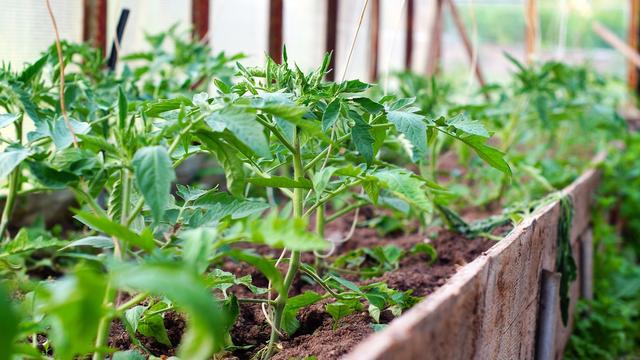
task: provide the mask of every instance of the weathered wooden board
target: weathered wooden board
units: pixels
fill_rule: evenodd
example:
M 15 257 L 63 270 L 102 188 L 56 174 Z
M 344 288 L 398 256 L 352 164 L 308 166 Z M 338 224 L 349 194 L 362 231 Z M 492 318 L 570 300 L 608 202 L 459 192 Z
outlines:
M 557 232 L 560 209 L 559 201 L 553 201 L 540 209 L 513 229 L 511 233 L 482 255 L 456 273 L 446 284 L 398 319 L 394 320 L 386 330 L 372 335 L 344 357 L 352 360 L 375 359 L 531 359 L 535 357 L 536 330 L 539 310 L 542 270 L 556 271 Z M 575 209 L 571 233 L 572 251 L 580 269 L 580 236 L 588 231 L 592 195 L 599 182 L 600 174 L 598 170 L 589 170 L 562 192 L 571 197 Z M 555 354 L 559 359 L 569 337 L 572 320 L 566 328 L 558 317 L 556 332 Z M 570 319 L 580 292 L 580 279 L 572 283 L 570 288 L 571 306 Z

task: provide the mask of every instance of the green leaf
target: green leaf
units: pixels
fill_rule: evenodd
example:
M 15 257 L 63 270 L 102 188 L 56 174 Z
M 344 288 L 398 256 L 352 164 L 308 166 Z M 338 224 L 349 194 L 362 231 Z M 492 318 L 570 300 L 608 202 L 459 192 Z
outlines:
M 271 282 L 272 286 L 279 295 L 285 292 L 282 275 L 274 265 L 272 262 L 254 253 L 237 249 L 233 249 L 228 252 L 229 256 L 238 260 L 243 261 L 255 267 Z
M 27 149 L 22 149 L 8 148 L 2 153 L 0 153 L 0 180 L 5 178 L 25 159 L 30 155 L 30 151 Z
M 281 217 L 273 210 L 267 217 L 258 219 L 250 223 L 251 241 L 258 244 L 266 244 L 274 248 L 285 248 L 296 251 L 308 251 L 325 249 L 329 247 L 329 243 L 315 233 L 313 233 L 307 230 L 308 224 L 303 218 L 287 218 Z
M 52 168 L 41 162 L 37 162 L 29 161 L 28 164 L 31 174 L 44 186 L 54 189 L 62 189 L 78 181 L 79 177 L 76 175 L 66 171 L 59 171 Z
M 333 126 L 339 117 L 341 105 L 341 101 L 338 97 L 331 102 L 327 106 L 322 118 L 322 130 L 325 132 Z
M 113 241 L 111 238 L 103 236 L 89 236 L 74 241 L 58 250 L 61 251 L 71 247 L 86 246 L 102 249 L 114 248 Z
M 424 254 L 428 256 L 429 258 L 429 264 L 431 265 L 435 263 L 437 261 L 438 257 L 436 249 L 430 244 L 424 243 L 418 243 L 413 246 L 410 251 L 413 254 Z
M 281 176 L 271 176 L 270 178 L 256 177 L 247 179 L 247 183 L 248 182 L 254 185 L 265 187 L 280 188 L 296 188 L 311 189 L 313 186 L 312 182 L 305 178 L 298 180 L 294 180 L 290 178 Z
M 356 98 L 353 98 L 349 100 L 352 101 L 356 103 L 361 106 L 364 110 L 370 114 L 376 114 L 384 110 L 384 106 L 366 97 L 360 97 Z
M 426 190 L 421 187 L 425 184 L 420 180 L 412 176 L 412 175 L 409 171 L 402 169 L 383 169 L 376 172 L 372 175 L 379 179 L 384 188 L 386 189 L 395 196 L 410 204 L 419 210 L 429 213 L 433 212 L 433 204 L 426 194 Z
M 184 231 L 179 235 L 182 240 L 181 246 L 182 250 L 182 256 L 186 264 L 192 267 L 196 273 L 203 273 L 209 265 L 209 258 L 212 254 L 212 244 L 217 240 L 218 234 L 216 228 L 198 228 Z
M 210 223 L 215 223 L 227 217 L 234 219 L 240 219 L 255 214 L 260 213 L 271 207 L 267 202 L 237 198 L 225 193 L 210 193 L 203 196 L 194 202 L 193 208 L 197 208 L 204 211 L 195 213 L 189 220 L 189 225 L 195 227 Z
M 175 179 L 175 172 L 172 166 L 171 160 L 165 148 L 161 146 L 150 146 L 138 150 L 135 154 L 132 163 L 137 185 L 144 198 L 145 202 L 149 205 L 155 223 L 158 223 L 162 218 L 169 200 L 171 184 Z
M 299 295 L 288 298 L 283 314 L 283 330 L 291 337 L 298 329 L 300 324 L 296 317 L 299 310 L 315 303 L 323 299 L 323 296 L 313 291 L 307 291 Z
M 102 274 L 90 268 L 81 266 L 76 268 L 71 274 L 50 284 L 46 291 L 39 291 L 36 300 L 37 304 L 35 312 L 39 315 L 46 315 L 47 321 L 51 326 L 51 330 L 48 334 L 53 346 L 56 359 L 69 360 L 93 350 L 95 338 L 100 320 L 103 316 L 107 315 L 107 309 L 103 305 L 104 300 L 107 289 L 107 281 Z
M 352 111 L 353 112 L 349 112 L 350 118 L 354 120 L 355 124 L 351 130 L 351 137 L 357 151 L 364 157 L 367 164 L 371 164 L 374 159 L 374 147 L 373 149 L 374 139 L 371 133 L 371 126 L 364 121 L 360 115 Z
M 459 139 L 474 149 L 478 156 L 485 161 L 491 166 L 500 171 L 510 176 L 512 175 L 512 173 L 508 163 L 504 159 L 504 153 L 497 149 L 485 144 L 487 138 L 475 135 L 470 136 L 460 137 Z
M 176 263 L 149 263 L 138 265 L 122 265 L 113 269 L 113 281 L 117 288 L 124 289 L 135 289 L 139 291 L 145 291 L 157 295 L 165 296 L 174 302 L 188 314 L 189 324 L 180 346 L 179 351 L 181 357 L 187 359 L 208 359 L 214 353 L 223 349 L 226 343 L 227 329 L 222 325 L 228 322 L 229 315 L 224 312 L 220 303 L 213 298 L 207 289 L 202 278 L 191 270 Z
M 128 109 L 128 102 L 125 94 L 121 85 L 118 89 L 118 127 L 123 135 L 126 130 L 126 120 Z
M 320 200 L 321 195 L 327 187 L 329 183 L 331 176 L 336 172 L 337 168 L 329 166 L 324 168 L 320 171 L 314 174 L 312 184 L 313 182 L 313 187 L 317 200 Z
M 227 188 L 231 194 L 241 197 L 244 196 L 244 191 L 246 182 L 244 169 L 242 161 L 234 151 L 234 150 L 217 139 L 210 136 L 205 132 L 196 132 L 198 137 L 207 150 L 214 154 L 219 163 L 221 164 L 225 171 L 226 181 Z
M 145 360 L 146 358 L 141 354 L 137 351 L 133 350 L 129 350 L 125 351 L 119 351 L 114 353 L 111 358 L 113 360 Z
M 166 99 L 156 100 L 152 102 L 147 103 L 145 107 L 144 114 L 150 117 L 156 117 L 162 113 L 168 111 L 180 109 L 183 106 L 193 106 L 192 101 L 188 98 L 184 96 L 179 96 L 172 99 Z
M 17 120 L 21 116 L 18 114 L 0 114 L 0 129 L 5 127 L 11 124 Z
M 169 339 L 167 331 L 165 327 L 163 317 L 158 313 L 145 316 L 145 314 L 165 309 L 168 305 L 163 302 L 159 302 L 145 310 L 141 319 L 137 325 L 137 331 L 141 333 L 142 335 L 155 338 L 158 342 L 167 346 L 171 347 L 172 345 Z
M 248 109 L 231 108 L 227 108 L 209 115 L 205 118 L 205 122 L 210 126 L 213 131 L 217 132 L 221 132 L 227 129 L 236 137 L 258 155 L 263 158 L 271 158 L 271 155 L 268 142 L 264 132 L 264 128 L 256 119 L 256 114 Z
M 490 135 L 484 126 L 481 122 L 476 120 L 472 120 L 468 117 L 466 113 L 461 113 L 447 120 L 446 124 L 466 133 L 483 137 L 487 139 Z
M 88 212 L 77 210 L 75 217 L 82 222 L 93 229 L 114 237 L 145 250 L 150 251 L 154 249 L 155 245 L 153 238 L 150 234 L 145 234 L 139 235 L 128 228 L 107 218 L 98 216 Z
M 60 116 L 51 124 L 50 135 L 56 148 L 59 150 L 65 149 L 73 144 L 73 137 L 66 122 L 62 116 Z M 88 123 L 78 121 L 72 118 L 69 118 L 69 124 L 73 130 L 74 134 L 85 134 L 90 131 L 91 127 Z
M 13 356 L 16 338 L 19 333 L 19 323 L 20 319 L 19 314 L 13 304 L 9 292 L 2 282 L 0 282 L 0 319 L 3 319 L 0 322 L 0 349 L 4 349 L 0 353 L 0 360 L 8 360 L 13 359 Z
M 330 314 L 334 321 L 334 327 L 336 327 L 338 322 L 343 318 L 353 313 L 362 309 L 361 303 L 356 299 L 352 300 L 342 300 L 331 303 L 326 305 L 325 310 Z
M 37 75 L 41 73 L 42 70 L 46 64 L 49 57 L 49 53 L 47 53 L 44 55 L 34 63 L 25 68 L 19 75 L 18 80 L 26 84 L 31 80 Z
M 422 115 L 401 111 L 390 111 L 387 115 L 388 120 L 395 125 L 396 129 L 407 138 L 413 146 L 411 150 L 410 148 L 409 154 L 413 162 L 416 162 L 424 157 L 427 151 L 426 134 L 426 125 Z
M 0 247 L 0 257 L 8 255 L 19 254 L 19 253 L 28 252 L 54 247 L 58 247 L 66 244 L 66 242 L 53 237 L 45 233 L 37 235 L 30 235 L 28 228 L 21 228 L 12 241 L 6 243 Z

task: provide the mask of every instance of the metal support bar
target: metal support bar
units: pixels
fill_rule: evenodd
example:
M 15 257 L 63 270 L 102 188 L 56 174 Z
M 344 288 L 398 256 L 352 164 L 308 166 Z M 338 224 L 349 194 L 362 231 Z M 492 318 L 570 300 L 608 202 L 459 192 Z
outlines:
M 123 8 L 117 25 L 116 32 L 116 38 L 113 43 L 111 48 L 111 52 L 107 62 L 107 66 L 111 71 L 115 71 L 117 61 L 119 48 L 121 47 L 123 35 L 130 11 L 126 8 Z
M 535 357 L 538 360 L 555 360 L 556 325 L 558 321 L 559 305 L 559 293 L 561 273 L 543 270 L 540 297 L 539 313 L 537 327 Z

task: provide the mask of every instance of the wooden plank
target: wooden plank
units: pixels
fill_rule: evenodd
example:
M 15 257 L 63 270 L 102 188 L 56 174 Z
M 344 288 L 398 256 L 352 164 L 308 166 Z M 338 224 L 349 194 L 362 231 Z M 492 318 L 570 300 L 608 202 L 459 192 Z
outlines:
M 593 21 L 592 28 L 602 39 L 619 52 L 630 62 L 637 68 L 640 68 L 640 54 L 634 49 L 627 44 L 621 39 L 613 32 L 603 25 L 597 21 Z
M 483 87 L 486 83 L 481 69 L 479 63 L 478 55 L 477 50 L 475 54 L 474 53 L 473 46 L 469 37 L 467 33 L 465 25 L 463 20 L 459 13 L 456 5 L 455 4 L 454 0 L 446 0 L 449 6 L 450 12 L 457 30 L 462 41 L 466 52 L 475 75 L 479 85 Z
M 368 72 L 370 81 L 374 82 L 378 79 L 379 57 L 379 43 L 380 21 L 380 0 L 371 0 L 370 25 L 370 33 L 369 31 L 370 39 L 369 47 L 370 53 L 369 70 Z
M 448 282 L 401 317 L 393 321 L 385 331 L 373 334 L 355 348 L 345 359 L 416 359 L 428 354 L 430 359 L 533 359 L 535 354 L 536 325 L 538 321 L 541 277 L 543 270 L 556 272 L 557 237 L 560 203 L 556 200 L 539 209 L 515 228 L 502 240 L 451 277 Z M 580 267 L 580 236 L 589 226 L 591 197 L 598 184 L 600 172 L 596 170 L 589 170 L 561 192 L 572 198 L 575 210 L 572 227 L 571 242 L 574 257 Z M 556 357 L 560 356 L 569 337 L 573 319 L 566 328 L 558 316 L 556 343 L 551 350 Z M 580 295 L 580 274 L 578 280 L 572 283 L 570 289 L 571 306 L 570 320 L 573 316 L 573 308 Z M 594 159 L 596 163 L 603 158 L 602 154 Z
M 426 71 L 427 75 L 433 75 L 437 73 L 440 65 L 443 22 L 443 0 L 436 0 L 435 6 L 434 17 L 432 26 L 430 39 L 427 60 L 427 66 Z
M 283 41 L 283 0 L 270 0 L 269 7 L 269 18 L 268 47 L 269 55 L 276 63 L 281 63 L 282 59 Z
M 87 42 L 96 48 L 101 50 L 104 55 L 106 51 L 107 15 L 107 0 L 83 0 L 83 41 Z
M 327 80 L 331 81 L 335 81 L 335 60 L 337 55 L 336 51 L 337 45 L 337 27 L 339 3 L 339 0 L 327 0 L 326 27 L 325 48 L 325 52 L 332 54 L 329 64 L 329 69 L 331 70 L 327 75 Z
M 536 0 L 525 0 L 525 58 L 527 62 L 532 62 L 534 56 L 536 51 L 538 32 L 537 5 Z
M 405 70 L 409 71 L 412 69 L 413 51 L 413 44 L 414 26 L 415 8 L 415 4 L 414 0 L 407 0 L 406 9 L 406 16 L 405 39 Z
M 202 40 L 206 38 L 209 38 L 208 34 L 209 30 L 209 24 L 210 0 L 192 0 L 192 21 L 193 29 L 192 38 L 196 40 Z

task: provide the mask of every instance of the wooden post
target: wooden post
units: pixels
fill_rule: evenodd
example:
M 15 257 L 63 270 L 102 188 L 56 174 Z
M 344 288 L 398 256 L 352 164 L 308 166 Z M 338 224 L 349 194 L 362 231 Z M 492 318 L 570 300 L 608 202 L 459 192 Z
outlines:
M 580 241 L 580 273 L 579 278 L 581 282 L 580 287 L 581 293 L 581 297 L 588 300 L 593 300 L 593 236 L 592 231 L 589 227 L 581 236 Z
M 327 0 L 326 27 L 325 52 L 333 52 L 329 64 L 329 69 L 331 70 L 327 75 L 327 80 L 332 81 L 335 79 L 335 62 L 336 56 L 337 34 L 337 30 L 338 12 L 339 4 L 338 0 Z
M 426 71 L 427 75 L 435 75 L 438 71 L 441 55 L 441 46 L 443 22 L 443 0 L 436 0 L 433 24 L 431 34 L 427 59 L 427 67 Z
M 414 0 L 407 0 L 406 9 L 406 17 L 405 40 L 405 70 L 411 70 L 412 66 L 413 48 L 414 19 L 415 5 Z
M 192 23 L 193 27 L 192 38 L 195 40 L 202 40 L 208 35 L 209 27 L 209 12 L 210 0 L 192 0 Z
M 106 43 L 107 23 L 106 19 L 107 9 L 107 0 L 83 0 L 83 41 L 88 42 L 93 46 L 101 50 L 104 55 L 106 51 Z
M 553 360 L 555 356 L 556 330 L 556 326 L 558 317 L 559 292 L 561 276 L 560 273 L 542 270 L 542 280 L 540 298 L 539 314 L 537 328 L 535 359 L 540 360 Z
M 478 54 L 475 54 L 475 60 L 474 57 L 473 47 L 466 31 L 464 23 L 453 0 L 447 0 L 451 13 L 454 23 L 461 38 L 465 49 L 469 58 L 471 66 L 472 66 L 479 84 L 484 87 L 485 81 L 481 69 L 479 65 Z
M 269 55 L 276 63 L 281 63 L 282 59 L 283 41 L 283 0 L 270 0 L 269 9 L 269 18 L 268 47 Z
M 370 38 L 370 51 L 369 74 L 369 81 L 376 81 L 378 77 L 379 55 L 379 40 L 380 18 L 380 0 L 371 0 L 371 9 Z
M 640 43 L 639 39 L 640 35 L 640 0 L 629 0 L 630 13 L 628 35 L 629 46 L 633 49 L 640 52 Z M 627 72 L 628 84 L 630 89 L 634 89 L 640 95 L 640 84 L 638 80 L 640 76 L 640 72 L 631 61 L 628 61 Z
M 537 26 L 537 7 L 536 0 L 525 0 L 525 48 L 526 46 L 525 60 L 530 63 L 533 61 L 533 57 L 535 53 L 536 49 L 537 35 L 538 31 Z

